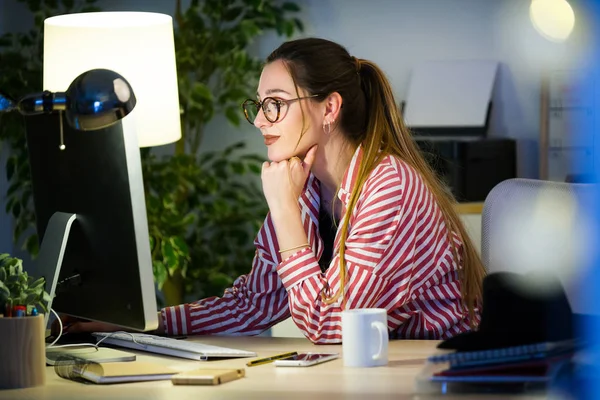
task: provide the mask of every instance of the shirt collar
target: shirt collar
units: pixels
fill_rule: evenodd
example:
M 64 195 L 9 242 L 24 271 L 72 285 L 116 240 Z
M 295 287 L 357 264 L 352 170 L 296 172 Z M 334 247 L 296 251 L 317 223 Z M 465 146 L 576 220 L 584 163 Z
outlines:
M 362 145 L 359 145 L 356 150 L 345 173 L 339 190 L 337 196 L 344 206 L 347 207 L 353 187 L 354 187 L 363 155 Z

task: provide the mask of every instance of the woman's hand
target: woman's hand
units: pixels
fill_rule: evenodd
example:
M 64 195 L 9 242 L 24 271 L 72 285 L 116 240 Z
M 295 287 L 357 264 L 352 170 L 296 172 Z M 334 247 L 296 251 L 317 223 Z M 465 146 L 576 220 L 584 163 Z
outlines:
M 271 212 L 275 212 L 288 209 L 291 207 L 297 207 L 298 199 L 306 182 L 315 157 L 318 145 L 315 145 L 308 150 L 303 162 L 297 157 L 277 162 L 267 162 L 263 163 L 261 176 L 263 189 L 263 192 Z

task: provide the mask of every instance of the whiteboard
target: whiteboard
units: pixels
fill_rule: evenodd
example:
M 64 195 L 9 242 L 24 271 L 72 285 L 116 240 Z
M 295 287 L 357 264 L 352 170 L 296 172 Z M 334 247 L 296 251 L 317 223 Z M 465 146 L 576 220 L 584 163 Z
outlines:
M 494 84 L 499 62 L 483 60 L 451 60 L 449 61 L 430 61 L 419 64 L 414 67 L 409 84 L 404 111 L 404 117 L 406 124 L 410 127 L 480 127 L 485 126 L 488 104 L 491 100 Z

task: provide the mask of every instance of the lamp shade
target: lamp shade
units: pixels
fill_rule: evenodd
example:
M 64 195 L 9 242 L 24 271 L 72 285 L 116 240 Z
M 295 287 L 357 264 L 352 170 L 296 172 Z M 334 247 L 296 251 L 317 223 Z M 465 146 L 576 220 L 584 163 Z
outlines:
M 114 71 L 123 76 L 130 84 L 137 100 L 135 108 L 128 118 L 134 118 L 139 147 L 144 147 L 161 145 L 177 141 L 181 138 L 180 114 L 177 81 L 172 18 L 164 14 L 141 12 L 100 12 L 63 15 L 46 19 L 44 25 L 44 53 L 43 80 L 44 90 L 63 93 L 80 74 L 93 69 L 105 69 Z

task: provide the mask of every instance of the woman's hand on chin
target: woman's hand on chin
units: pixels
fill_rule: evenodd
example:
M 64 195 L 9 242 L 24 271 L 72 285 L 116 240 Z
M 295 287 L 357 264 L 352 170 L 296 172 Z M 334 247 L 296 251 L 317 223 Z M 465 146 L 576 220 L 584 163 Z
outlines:
M 314 145 L 308 151 L 303 161 L 298 157 L 295 156 L 288 160 L 268 162 L 263 163 L 261 175 L 263 191 L 271 212 L 283 211 L 292 207 L 297 207 L 297 202 L 313 164 L 318 146 Z

